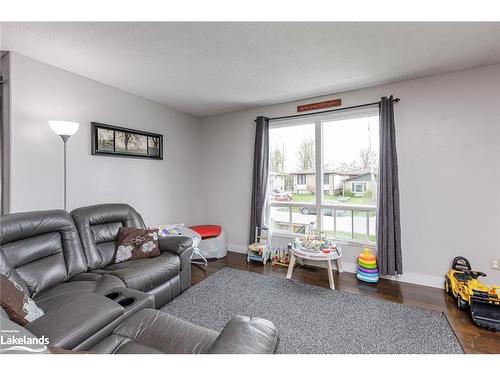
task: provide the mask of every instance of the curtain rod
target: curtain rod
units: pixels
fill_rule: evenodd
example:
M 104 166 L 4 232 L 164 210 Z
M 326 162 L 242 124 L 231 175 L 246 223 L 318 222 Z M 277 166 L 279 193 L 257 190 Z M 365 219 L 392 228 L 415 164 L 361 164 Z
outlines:
M 299 114 L 286 116 L 277 117 L 269 118 L 269 121 L 300 117 L 309 116 L 339 111 L 353 109 L 377 105 L 381 102 L 380 101 L 376 101 L 378 102 L 375 102 L 346 107 L 336 109 L 321 111 L 316 112 L 312 113 Z M 395 98 L 394 97 L 393 102 L 399 102 L 400 100 L 399 98 Z

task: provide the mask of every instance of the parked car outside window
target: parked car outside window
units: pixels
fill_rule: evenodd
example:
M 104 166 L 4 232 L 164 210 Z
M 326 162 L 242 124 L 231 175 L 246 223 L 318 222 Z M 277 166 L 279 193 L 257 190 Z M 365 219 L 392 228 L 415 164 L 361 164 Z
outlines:
M 293 199 L 293 194 L 289 192 L 277 192 L 273 191 L 271 198 L 274 201 L 282 201 L 286 202 L 294 200 Z

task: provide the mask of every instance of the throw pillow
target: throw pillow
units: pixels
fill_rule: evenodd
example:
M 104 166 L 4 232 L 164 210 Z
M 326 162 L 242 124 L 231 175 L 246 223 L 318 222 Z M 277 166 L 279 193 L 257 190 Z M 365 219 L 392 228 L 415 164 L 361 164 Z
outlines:
M 0 275 L 0 288 L 1 292 L 0 305 L 6 312 L 11 320 L 22 326 L 44 315 L 44 312 L 36 305 L 34 301 L 25 294 L 21 286 L 3 275 Z
M 115 264 L 129 260 L 150 257 L 154 257 L 160 255 L 160 251 L 158 243 L 158 230 L 154 229 L 143 229 L 137 228 L 121 227 L 118 233 L 117 242 L 117 248 L 115 258 Z

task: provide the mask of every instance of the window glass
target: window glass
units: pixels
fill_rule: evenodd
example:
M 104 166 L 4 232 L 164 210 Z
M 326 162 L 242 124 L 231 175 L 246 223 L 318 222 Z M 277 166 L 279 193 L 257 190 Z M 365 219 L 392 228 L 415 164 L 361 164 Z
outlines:
M 271 201 L 280 202 L 309 203 L 314 204 L 316 200 L 315 173 L 316 168 L 315 151 L 315 123 L 309 124 L 272 127 L 270 130 L 270 165 L 269 178 L 271 197 Z M 300 207 L 297 207 L 294 211 L 299 211 Z
M 378 136 L 378 116 L 369 116 L 348 119 L 327 121 L 323 122 L 323 168 L 324 172 L 332 175 L 325 185 L 324 194 L 324 202 L 328 204 L 361 205 L 376 205 L 379 145 Z
M 355 118 L 333 119 L 300 125 L 271 125 L 270 134 L 270 178 L 271 224 L 274 231 L 288 233 L 292 236 L 303 234 L 309 224 L 317 225 L 321 216 L 321 230 L 325 231 L 329 238 L 367 243 L 375 243 L 376 213 L 376 205 L 379 145 L 378 134 L 378 116 L 361 115 Z M 316 186 L 316 171 L 323 170 L 323 186 Z M 317 145 L 322 146 L 322 160 L 316 160 L 315 153 Z M 315 139 L 315 127 L 322 127 L 321 139 Z M 317 193 L 323 195 L 323 203 L 316 202 Z
M 306 174 L 298 174 L 296 175 L 297 177 L 297 184 L 300 185 L 305 185 L 306 183 Z

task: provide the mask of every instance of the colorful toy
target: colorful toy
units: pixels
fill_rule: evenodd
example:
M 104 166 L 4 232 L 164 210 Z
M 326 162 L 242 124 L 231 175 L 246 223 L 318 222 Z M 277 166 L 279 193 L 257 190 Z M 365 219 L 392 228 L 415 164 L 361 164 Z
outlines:
M 178 231 L 174 229 L 163 229 L 161 232 L 162 235 L 165 236 L 174 236 L 176 235 L 181 236 L 181 233 Z
M 272 265 L 277 265 L 281 266 L 288 267 L 289 264 L 292 251 L 292 247 L 291 243 L 289 243 L 286 248 L 281 248 L 277 247 L 272 250 L 272 251 L 271 257 Z
M 324 232 L 318 230 L 312 222 L 306 227 L 305 236 L 300 238 L 296 237 L 293 245 L 294 249 L 315 253 L 321 252 L 325 254 L 328 254 L 332 252 L 336 252 L 340 257 L 341 253 L 340 248 L 337 248 L 336 244 L 332 241 L 327 238 Z
M 376 257 L 375 255 L 371 253 L 369 249 L 364 249 L 364 251 L 359 255 L 358 260 L 357 275 L 356 275 L 359 280 L 370 283 L 377 283 L 379 280 L 379 276 Z
M 473 322 L 479 326 L 497 331 L 500 331 L 500 286 L 497 285 L 489 286 L 480 282 L 477 278 L 487 276 L 482 272 L 472 270 L 470 263 L 465 257 L 459 256 L 452 261 L 452 267 L 445 276 L 445 292 L 456 298 L 458 308 L 462 310 L 469 308 Z
M 261 262 L 265 265 L 271 254 L 271 246 L 270 242 L 269 229 L 261 227 L 256 227 L 255 234 L 255 242 L 248 246 L 247 262 L 254 261 Z

